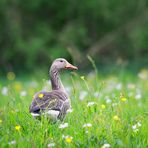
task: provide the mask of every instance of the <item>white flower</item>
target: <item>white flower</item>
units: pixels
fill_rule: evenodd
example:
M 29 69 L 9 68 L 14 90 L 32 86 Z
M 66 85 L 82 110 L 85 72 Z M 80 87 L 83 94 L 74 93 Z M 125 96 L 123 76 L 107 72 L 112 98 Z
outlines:
M 108 104 L 112 102 L 112 100 L 108 98 L 107 100 L 106 98 L 106 103 Z
M 142 98 L 140 97 L 142 97 L 140 93 L 135 95 L 135 99 L 138 100 Z
M 91 123 L 87 123 L 83 125 L 83 128 L 90 127 L 92 127 L 92 124 Z
M 138 127 L 141 127 L 142 124 L 139 122 L 137 124 Z
M 8 95 L 8 88 L 7 87 L 3 87 L 1 91 L 2 94 L 6 96 Z
M 48 148 L 56 146 L 55 145 L 55 143 L 51 143 L 47 145 Z
M 89 93 L 85 91 L 81 91 L 80 94 L 79 98 L 80 100 L 84 100 L 84 99 L 87 95 Z
M 128 85 L 127 83 L 127 88 L 130 89 L 134 89 L 136 87 L 135 84 L 129 83 Z
M 93 102 L 88 102 L 87 107 L 93 106 L 93 105 L 97 103 Z
M 95 98 L 99 97 L 99 93 L 97 92 L 95 92 L 94 95 L 94 97 L 97 97 Z
M 15 142 L 17 141 L 13 140 L 7 143 L 10 145 L 13 145 L 17 143 Z
M 136 124 L 132 126 L 133 131 L 134 130 L 137 129 L 137 125 Z
M 67 110 L 67 113 L 72 113 L 73 112 L 73 108 L 72 110 L 71 108 Z
M 118 103 L 112 103 L 112 105 L 113 107 L 118 105 Z
M 121 90 L 122 88 L 122 84 L 120 83 L 116 85 L 116 88 L 117 90 Z
M 104 148 L 110 148 L 111 147 L 110 144 L 105 144 L 101 147 Z
M 64 124 L 60 124 L 59 127 L 60 129 L 64 129 L 64 128 L 68 127 L 68 123 L 62 123 Z
M 21 91 L 20 93 L 20 97 L 21 95 L 22 97 L 27 95 L 27 92 L 25 91 Z

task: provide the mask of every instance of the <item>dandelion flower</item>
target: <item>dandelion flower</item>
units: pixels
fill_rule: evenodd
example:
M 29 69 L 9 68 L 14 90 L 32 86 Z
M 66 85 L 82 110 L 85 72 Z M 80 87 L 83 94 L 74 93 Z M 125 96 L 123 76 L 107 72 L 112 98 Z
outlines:
M 88 102 L 87 107 L 93 106 L 95 103 L 96 102 Z
M 110 148 L 111 147 L 110 144 L 105 144 L 100 148 Z
M 103 103 L 101 106 L 102 109 L 105 109 L 106 107 Z
M 127 100 L 125 97 L 121 97 L 121 101 L 124 102 L 128 101 Z
M 65 140 L 67 143 L 72 143 L 72 141 L 73 137 L 69 136 L 67 136 L 66 135 Z
M 41 93 L 37 96 L 41 99 L 44 97 L 44 94 Z
M 7 79 L 10 80 L 14 80 L 15 78 L 15 73 L 13 72 L 8 72 L 7 75 Z
M 62 123 L 64 124 L 60 124 L 59 127 L 60 129 L 64 129 L 64 128 L 68 127 L 68 123 Z
M 83 125 L 83 128 L 87 128 L 92 127 L 92 124 L 91 123 L 87 123 Z
M 121 119 L 116 115 L 112 118 L 116 121 L 119 121 Z
M 20 125 L 16 125 L 15 128 L 16 131 L 20 131 L 21 127 Z

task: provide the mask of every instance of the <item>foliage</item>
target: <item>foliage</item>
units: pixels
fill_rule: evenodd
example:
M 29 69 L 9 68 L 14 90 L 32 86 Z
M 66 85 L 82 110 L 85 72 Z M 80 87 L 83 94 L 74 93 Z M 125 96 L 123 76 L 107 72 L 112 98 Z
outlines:
M 147 85 L 146 80 L 148 75 L 148 71 L 146 69 L 141 71 L 136 75 L 134 75 L 124 71 L 124 73 L 120 72 L 114 75 L 96 75 L 93 73 L 88 74 L 88 76 L 81 76 L 75 73 L 71 74 L 71 79 L 67 79 L 67 76 L 63 78 L 67 90 L 72 102 L 72 111 L 69 112 L 66 118 L 63 122 L 58 122 L 54 124 L 48 122 L 47 118 L 43 118 L 40 120 L 36 120 L 29 114 L 28 109 L 30 103 L 31 103 L 34 93 L 42 89 L 50 89 L 49 81 L 37 79 L 39 77 L 21 78 L 21 79 L 15 76 L 12 72 L 7 74 L 7 79 L 3 80 L 0 86 L 0 98 L 1 96 L 0 105 L 0 147 L 6 147 L 10 146 L 19 147 L 67 147 L 103 147 L 107 146 L 116 147 L 147 147 L 147 126 L 148 122 L 147 113 Z
M 55 58 L 61 56 L 70 59 L 71 57 L 75 58 L 75 51 L 71 54 L 67 49 L 68 46 L 75 48 L 72 50 L 78 50 L 84 57 L 88 52 L 94 57 L 100 61 L 106 57 L 138 58 L 143 57 L 147 51 L 148 47 L 147 40 L 148 34 L 147 29 L 148 17 L 147 7 L 148 9 L 148 4 L 146 0 L 139 0 L 135 2 L 135 0 L 124 1 L 122 0 L 84 0 L 79 1 L 75 0 L 71 1 L 67 0 L 54 1 L 40 0 L 33 1 L 27 0 L 26 1 L 20 0 L 8 1 L 10 0 L 0 0 L 0 21 L 1 19 L 0 28 L 1 32 L 0 41 L 1 58 L 0 63 L 4 65 L 3 69 L 7 70 L 12 68 L 33 70 L 31 69 L 35 66 L 43 66 Z M 98 40 L 99 42 L 98 46 L 95 46 L 97 53 L 95 53 L 92 48 Z M 107 41 L 113 38 L 115 39 L 110 43 Z M 102 41 L 105 46 L 101 47 L 101 51 L 100 48 Z M 111 34 L 110 38 L 106 38 Z

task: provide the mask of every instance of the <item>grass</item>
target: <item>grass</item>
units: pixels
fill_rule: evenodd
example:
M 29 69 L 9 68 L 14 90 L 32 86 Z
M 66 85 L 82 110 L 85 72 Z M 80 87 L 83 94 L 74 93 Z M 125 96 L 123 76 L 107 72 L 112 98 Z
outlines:
M 1 80 L 0 87 L 0 147 L 40 147 L 87 147 L 85 148 L 94 147 L 106 147 L 108 146 L 103 144 L 108 144 L 112 147 L 139 147 L 144 148 L 148 146 L 148 133 L 147 135 L 148 127 L 148 117 L 147 119 L 148 111 L 148 103 L 147 105 L 148 90 L 147 92 L 148 84 L 146 80 L 147 76 L 147 70 L 143 70 L 139 75 L 145 75 L 138 77 L 138 74 L 133 75 L 126 71 L 112 75 L 111 74 L 105 75 L 95 75 L 93 72 L 85 76 L 78 75 L 77 73 L 63 77 L 63 81 L 70 96 L 72 104 L 73 111 L 67 115 L 63 122 L 58 121 L 56 124 L 50 124 L 46 118 L 42 118 L 41 121 L 33 119 L 28 110 L 30 104 L 34 93 L 43 89 L 50 89 L 50 85 L 47 80 L 42 80 L 42 75 L 39 79 L 38 77 L 21 78 L 15 77 L 14 73 L 9 73 L 6 79 Z M 60 124 L 68 123 L 68 127 L 63 128 L 59 128 Z

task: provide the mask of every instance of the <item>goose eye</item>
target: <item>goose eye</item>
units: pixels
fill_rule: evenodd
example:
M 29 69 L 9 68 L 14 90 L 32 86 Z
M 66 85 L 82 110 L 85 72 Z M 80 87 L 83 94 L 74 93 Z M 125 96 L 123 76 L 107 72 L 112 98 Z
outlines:
M 63 62 L 61 59 L 60 62 Z

